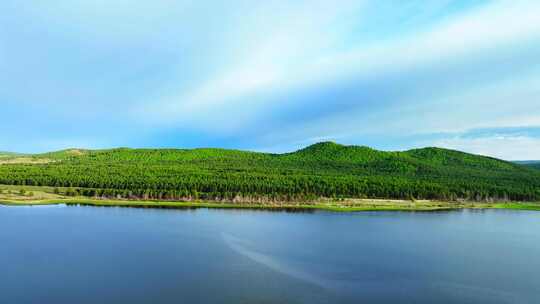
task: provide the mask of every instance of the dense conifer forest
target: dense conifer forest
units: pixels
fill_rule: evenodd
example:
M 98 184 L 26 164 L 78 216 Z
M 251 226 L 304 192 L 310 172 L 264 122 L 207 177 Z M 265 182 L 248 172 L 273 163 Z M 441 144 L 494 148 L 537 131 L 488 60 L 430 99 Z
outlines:
M 272 154 L 220 149 L 132 149 L 124 148 L 108 150 L 71 150 L 27 156 L 21 161 L 5 161 L 0 164 L 0 184 L 61 187 L 72 187 L 68 194 L 97 197 L 136 199 L 189 200 L 200 199 L 230 201 L 308 201 L 320 198 L 376 198 L 458 200 L 485 201 L 493 200 L 540 201 L 540 171 L 522 165 L 491 158 L 438 148 L 427 148 L 398 152 L 384 152 L 361 146 L 345 146 L 326 141 L 292 153 Z

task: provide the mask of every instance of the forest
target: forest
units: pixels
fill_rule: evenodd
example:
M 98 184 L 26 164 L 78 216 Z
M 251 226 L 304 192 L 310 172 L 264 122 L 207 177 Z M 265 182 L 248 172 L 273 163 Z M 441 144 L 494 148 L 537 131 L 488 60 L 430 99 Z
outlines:
M 312 201 L 321 198 L 388 198 L 412 200 L 427 199 L 453 201 L 459 200 L 478 201 L 540 201 L 540 171 L 526 166 L 492 158 L 439 148 L 425 148 L 399 152 L 380 151 L 361 146 L 347 146 L 325 141 L 291 153 L 274 154 L 210 148 L 206 149 L 136 149 L 122 148 L 106 150 L 67 150 L 36 155 L 14 156 L 5 155 L 0 165 L 0 184 L 57 187 L 64 189 L 68 187 L 67 195 L 106 198 L 170 200 L 203 200 L 241 202 L 254 201 Z

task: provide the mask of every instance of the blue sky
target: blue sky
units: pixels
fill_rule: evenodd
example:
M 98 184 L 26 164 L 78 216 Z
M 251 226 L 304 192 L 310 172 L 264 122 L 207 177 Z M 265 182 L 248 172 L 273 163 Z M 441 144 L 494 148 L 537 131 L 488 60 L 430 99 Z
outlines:
M 0 106 L 2 110 L 0 150 L 38 152 L 74 147 L 86 148 L 129 147 L 221 147 L 276 152 L 290 151 L 318 141 L 331 140 L 346 144 L 366 145 L 385 150 L 399 150 L 427 146 L 439 146 L 508 159 L 540 159 L 540 1 L 390 1 L 280 1 L 82 0 L 28 1 L 2 0 L 0 4 Z

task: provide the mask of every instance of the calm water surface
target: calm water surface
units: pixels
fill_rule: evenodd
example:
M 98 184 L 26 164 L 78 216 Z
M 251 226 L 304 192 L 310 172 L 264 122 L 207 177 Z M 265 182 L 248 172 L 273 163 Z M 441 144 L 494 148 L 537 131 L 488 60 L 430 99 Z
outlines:
M 302 303 L 540 303 L 540 212 L 514 211 L 465 211 L 434 213 L 371 212 L 367 213 L 294 213 L 218 210 L 166 210 L 78 207 L 0 207 L 0 304 L 45 303 Z

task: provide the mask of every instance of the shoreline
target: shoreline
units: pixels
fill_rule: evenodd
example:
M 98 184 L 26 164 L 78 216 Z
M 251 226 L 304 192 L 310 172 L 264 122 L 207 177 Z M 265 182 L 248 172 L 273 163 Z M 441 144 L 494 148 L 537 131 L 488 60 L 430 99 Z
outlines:
M 540 203 L 525 202 L 487 203 L 476 203 L 434 202 L 415 204 L 411 202 L 391 200 L 364 200 L 360 203 L 352 205 L 340 204 L 337 202 L 324 202 L 309 204 L 303 204 L 285 203 L 281 204 L 241 203 L 228 203 L 205 201 L 154 201 L 132 200 L 115 200 L 76 198 L 70 199 L 67 198 L 63 199 L 39 200 L 0 200 L 0 205 L 7 206 L 25 206 L 27 207 L 36 206 L 58 205 L 75 206 L 113 207 L 136 208 L 165 209 L 231 209 L 254 210 L 281 211 L 314 211 L 351 212 L 374 211 L 396 211 L 425 212 L 446 211 L 468 209 L 500 209 L 519 210 L 540 211 Z M 388 204 L 380 204 L 385 201 Z

